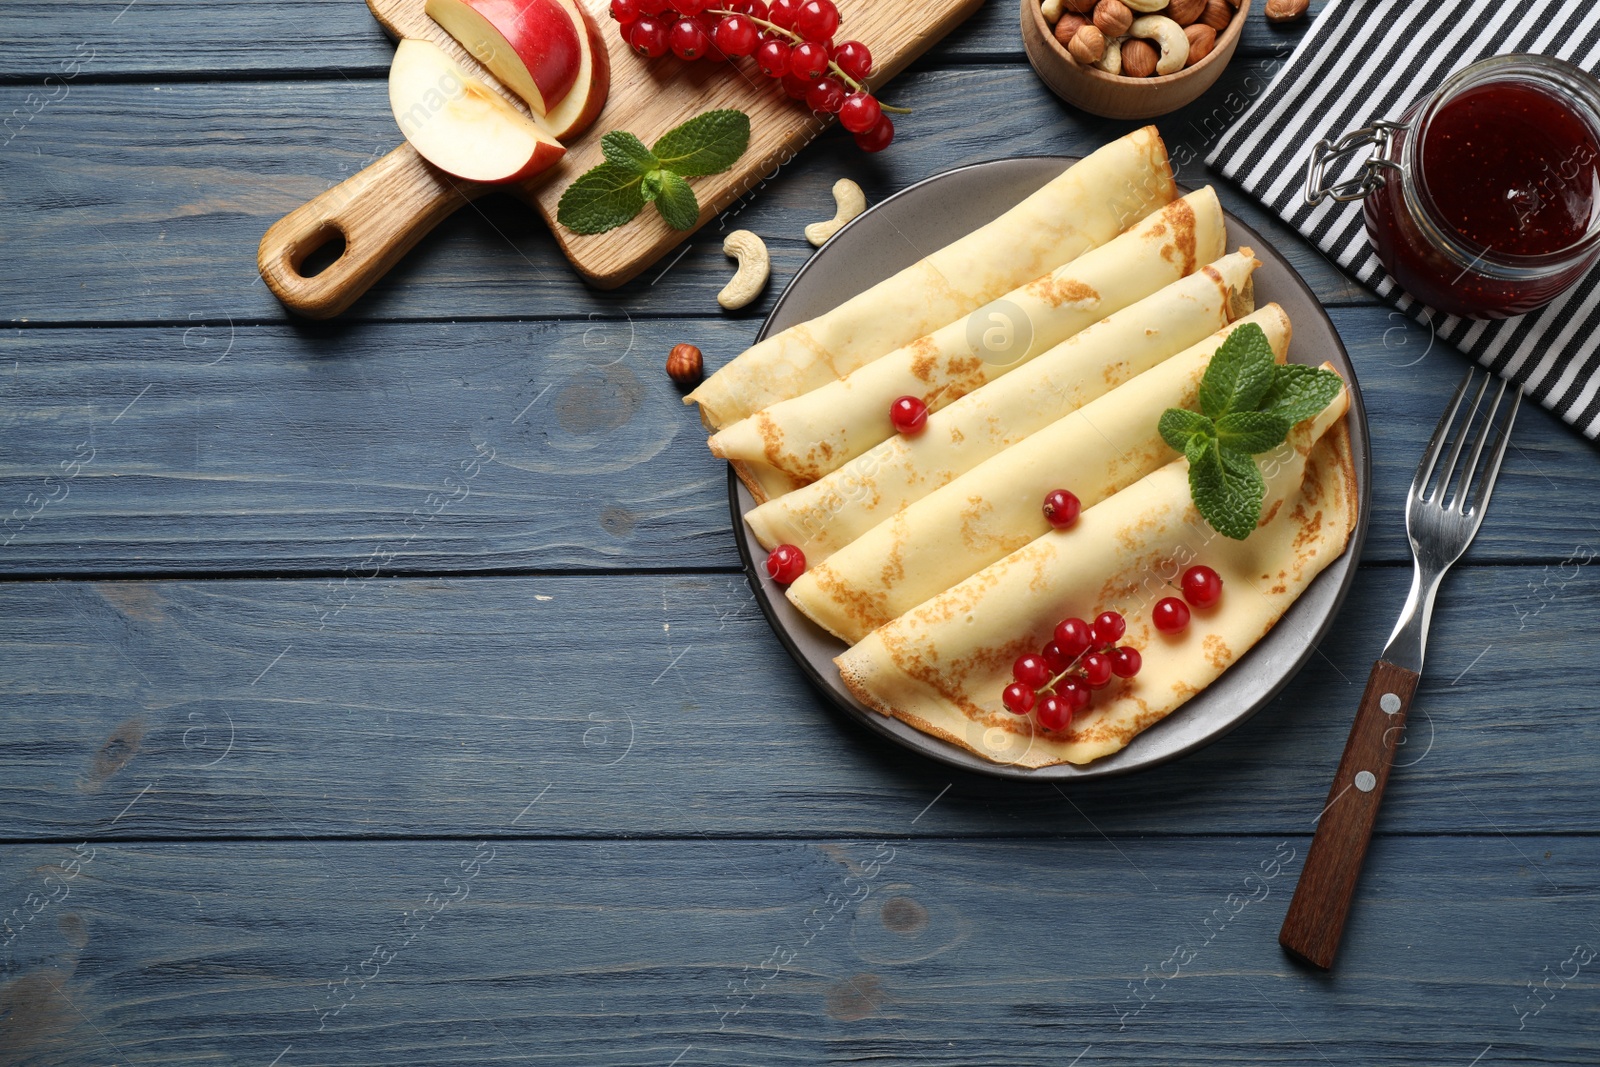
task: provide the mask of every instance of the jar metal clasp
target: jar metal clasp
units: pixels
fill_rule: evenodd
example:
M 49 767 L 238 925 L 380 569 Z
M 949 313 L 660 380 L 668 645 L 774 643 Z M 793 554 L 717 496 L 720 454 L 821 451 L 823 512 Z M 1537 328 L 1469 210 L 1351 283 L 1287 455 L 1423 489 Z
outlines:
M 1307 204 L 1314 206 L 1331 197 L 1335 202 L 1348 202 L 1362 199 L 1383 185 L 1386 170 L 1400 171 L 1402 165 L 1387 157 L 1396 135 L 1409 129 L 1409 124 L 1377 120 L 1369 126 L 1345 134 L 1336 140 L 1321 139 L 1313 146 L 1308 167 L 1305 197 Z M 1329 184 L 1329 169 L 1368 149 L 1372 152 L 1355 175 L 1342 181 Z

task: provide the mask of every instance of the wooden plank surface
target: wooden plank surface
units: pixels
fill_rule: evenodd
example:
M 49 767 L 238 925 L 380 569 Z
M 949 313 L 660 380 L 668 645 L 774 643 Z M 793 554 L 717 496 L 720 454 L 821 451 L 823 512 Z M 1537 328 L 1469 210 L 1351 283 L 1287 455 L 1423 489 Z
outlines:
M 1593 1063 L 1598 841 L 1490 835 L 1379 840 L 1337 975 L 1312 975 L 1286 962 L 1272 939 L 1305 852 L 1304 836 L 1106 841 L 559 842 L 450 840 L 406 843 L 98 844 L 81 860 L 70 845 L 0 848 L 6 902 L 45 902 L 12 946 L 13 981 L 0 992 L 0 1054 L 8 1064 L 443 1064 L 704 1065 L 866 1063 L 1014 1067 L 1108 1064 L 1402 1064 Z M 907 805 L 882 827 L 892 836 L 918 815 Z
M 382 82 L 335 81 L 85 85 L 33 117 L 0 156 L 0 210 L 7 214 L 6 255 L 0 263 L 0 310 L 12 325 L 69 322 L 249 323 L 286 321 L 286 313 L 256 275 L 255 250 L 263 231 L 283 215 L 393 148 L 397 138 Z M 858 180 L 872 202 L 947 168 L 1003 155 L 1083 154 L 1132 127 L 1106 120 L 1063 121 L 1067 111 L 1024 66 L 951 68 L 907 75 L 895 83 L 917 104 L 892 152 L 865 158 L 838 129 L 825 134 L 799 157 L 805 165 L 787 167 L 686 244 L 682 257 L 620 289 L 605 293 L 588 288 L 572 273 L 543 224 L 523 203 L 498 195 L 459 210 L 340 320 L 511 318 L 541 315 L 719 315 L 714 296 L 734 273 L 720 246 L 723 229 L 753 228 L 772 249 L 774 276 L 764 298 L 734 318 L 757 322 L 813 250 L 802 237 L 805 224 L 833 216 L 832 183 L 842 176 Z M 1241 194 L 1223 188 L 1224 204 L 1280 246 L 1327 303 L 1371 303 L 1371 297 Z M 1218 102 L 1200 102 L 1160 123 L 1186 179 L 1204 180 L 1200 158 L 1230 115 Z M 0 86 L 0 114 L 21 105 L 31 89 Z M 1243 91 L 1247 65 L 1227 73 Z
M 279 0 L 269 5 L 256 0 L 140 0 L 131 6 L 124 0 L 8 0 L 5 20 L 0 25 L 0 78 L 38 80 L 61 72 L 60 63 L 78 42 L 94 49 L 94 59 L 80 76 L 85 80 L 140 77 L 152 80 L 206 76 L 340 74 L 353 79 L 385 77 L 394 48 L 362 4 L 324 0 Z M 924 66 L 972 62 L 1025 62 L 1017 32 L 1018 10 L 1014 0 L 988 0 L 965 26 L 933 49 Z M 1299 40 L 1311 21 L 1275 27 L 1259 15 L 1249 22 L 1238 54 L 1248 59 L 1286 55 Z M 1314 0 L 1312 12 L 1320 11 L 1326 0 Z
M 662 370 L 666 351 L 681 340 L 697 343 L 714 367 L 738 352 L 755 334 L 749 321 L 639 318 L 496 323 L 127 329 L 26 329 L 8 332 L 0 352 L 0 564 L 11 573 L 71 574 L 370 570 L 369 555 L 382 551 L 381 572 L 738 567 L 727 507 L 725 467 L 710 457 L 697 419 Z M 1461 359 L 1395 311 L 1349 307 L 1332 312 L 1361 377 L 1376 436 L 1374 517 L 1365 558 L 1390 563 L 1410 559 L 1400 518 L 1415 462 L 1456 380 Z M 1468 559 L 1555 562 L 1600 539 L 1593 515 L 1569 503 L 1600 492 L 1592 448 L 1540 409 L 1523 414 L 1492 513 Z
M 0 839 L 115 837 L 493 835 L 541 790 L 551 791 L 514 829 L 546 835 L 777 836 L 883 833 L 888 811 L 920 806 L 951 785 L 937 815 L 896 833 L 970 836 L 1309 832 L 1323 802 L 1368 670 L 1407 591 L 1408 571 L 1385 567 L 1363 569 L 1341 623 L 1282 697 L 1234 735 L 1164 770 L 1061 792 L 956 774 L 896 748 L 820 702 L 785 655 L 739 575 L 256 582 L 14 583 L 0 586 L 0 658 L 8 743 L 0 752 Z M 1425 679 L 1379 826 L 1384 833 L 1600 831 L 1587 770 L 1600 743 L 1599 699 L 1581 676 L 1562 673 L 1574 650 L 1600 643 L 1595 568 L 1574 564 L 1565 569 L 1465 567 L 1442 591 Z

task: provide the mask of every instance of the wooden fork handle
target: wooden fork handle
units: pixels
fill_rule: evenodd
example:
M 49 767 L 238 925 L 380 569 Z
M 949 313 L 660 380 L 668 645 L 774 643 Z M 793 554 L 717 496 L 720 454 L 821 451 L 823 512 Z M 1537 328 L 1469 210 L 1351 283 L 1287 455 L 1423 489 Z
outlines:
M 1326 971 L 1333 965 L 1397 747 L 1403 742 L 1406 718 L 1421 675 L 1381 659 L 1374 665 L 1280 934 L 1279 943 L 1292 954 Z
M 426 162 L 408 143 L 287 215 L 268 229 L 259 246 L 258 267 L 269 288 L 291 311 L 321 320 L 341 313 L 382 277 L 403 255 L 455 209 L 488 191 L 486 186 L 456 180 Z M 345 246 L 341 254 L 321 272 L 307 278 L 300 269 L 311 253 L 342 236 Z

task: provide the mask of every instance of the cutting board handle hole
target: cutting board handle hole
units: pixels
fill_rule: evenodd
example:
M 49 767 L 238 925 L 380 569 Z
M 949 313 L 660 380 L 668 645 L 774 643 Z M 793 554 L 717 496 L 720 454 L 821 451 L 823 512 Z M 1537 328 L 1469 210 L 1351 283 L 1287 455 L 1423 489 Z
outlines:
M 347 247 L 346 235 L 340 227 L 331 222 L 324 224 L 300 241 L 294 251 L 291 264 L 297 274 L 304 278 L 314 278 L 329 268 L 343 256 Z

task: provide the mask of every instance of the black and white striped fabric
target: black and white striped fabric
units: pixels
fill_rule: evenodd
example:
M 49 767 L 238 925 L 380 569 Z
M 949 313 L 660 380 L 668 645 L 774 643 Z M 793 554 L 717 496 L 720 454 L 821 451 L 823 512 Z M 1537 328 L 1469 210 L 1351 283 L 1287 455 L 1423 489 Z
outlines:
M 1207 161 L 1279 214 L 1323 252 L 1395 306 L 1500 375 L 1525 386 L 1527 393 L 1593 440 L 1600 431 L 1600 267 L 1551 305 L 1517 318 L 1495 322 L 1466 320 L 1432 311 L 1402 291 L 1382 267 L 1367 240 L 1360 203 L 1306 205 L 1303 195 L 1308 154 L 1316 140 L 1335 137 L 1377 119 L 1395 119 L 1453 72 L 1483 57 L 1514 52 L 1537 52 L 1565 59 L 1591 72 L 1600 71 L 1600 2 L 1553 0 L 1332 0 L 1261 98 L 1225 134 Z

